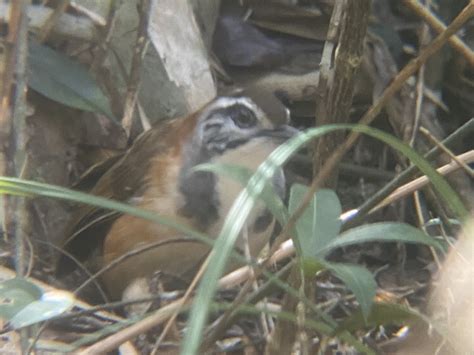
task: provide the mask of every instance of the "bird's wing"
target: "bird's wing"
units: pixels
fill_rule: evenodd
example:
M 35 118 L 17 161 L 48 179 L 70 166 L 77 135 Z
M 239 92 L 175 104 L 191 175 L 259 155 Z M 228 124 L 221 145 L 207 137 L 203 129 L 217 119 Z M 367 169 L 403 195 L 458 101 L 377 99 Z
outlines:
M 172 122 L 166 122 L 144 133 L 137 139 L 129 150 L 119 158 L 113 157 L 116 161 L 99 179 L 95 185 L 90 191 L 91 194 L 122 202 L 130 202 L 133 198 L 140 195 L 146 187 L 147 183 L 145 177 L 150 166 L 151 158 L 159 154 L 166 154 L 170 144 L 164 139 L 175 126 Z M 72 255 L 80 261 L 84 261 L 96 250 L 101 248 L 104 238 L 113 222 L 119 217 L 120 213 L 89 205 L 81 205 L 73 215 L 70 225 L 65 234 L 65 240 L 61 247 L 68 253 Z M 65 253 L 59 260 L 57 270 L 60 275 L 66 274 L 75 268 L 74 263 Z

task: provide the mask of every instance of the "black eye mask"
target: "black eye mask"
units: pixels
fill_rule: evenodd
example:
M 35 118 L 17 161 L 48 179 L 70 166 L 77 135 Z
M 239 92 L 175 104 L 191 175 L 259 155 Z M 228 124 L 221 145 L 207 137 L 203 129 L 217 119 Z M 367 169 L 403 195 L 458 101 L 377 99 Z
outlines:
M 217 115 L 230 118 L 235 124 L 237 126 L 244 129 L 247 128 L 251 128 L 257 126 L 258 122 L 257 118 L 254 112 L 246 106 L 241 104 L 235 104 L 230 106 L 220 109 L 213 111 L 211 117 Z

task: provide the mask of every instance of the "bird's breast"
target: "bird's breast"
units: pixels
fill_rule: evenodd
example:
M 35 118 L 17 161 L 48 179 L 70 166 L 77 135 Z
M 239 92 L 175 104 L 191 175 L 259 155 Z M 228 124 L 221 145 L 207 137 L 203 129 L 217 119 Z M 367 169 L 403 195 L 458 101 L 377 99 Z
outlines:
M 235 149 L 230 150 L 215 159 L 216 163 L 240 166 L 254 172 L 277 146 L 269 139 L 263 137 L 254 139 L 243 145 Z M 274 223 L 269 212 L 261 201 L 256 202 L 247 219 L 245 227 L 251 254 L 255 258 L 263 247 L 268 241 L 272 232 Z M 212 235 L 217 235 L 221 230 L 226 217 L 238 196 L 244 188 L 238 181 L 227 176 L 218 176 L 216 183 L 216 194 L 218 198 L 220 208 L 219 209 L 221 217 L 218 222 L 214 225 L 211 231 Z M 241 235 L 236 244 L 236 248 L 244 251 L 244 239 Z M 279 183 L 284 184 L 282 173 L 278 171 Z
M 136 217 L 124 215 L 113 224 L 105 240 L 104 247 L 104 264 L 107 264 L 133 250 L 152 243 L 161 242 L 167 243 L 141 254 L 131 257 L 106 273 L 104 279 L 110 294 L 117 298 L 131 280 L 148 275 L 160 269 L 167 274 L 185 278 L 196 270 L 210 249 L 207 245 L 196 242 L 183 241 L 182 239 L 188 237 L 170 227 L 146 221 Z M 147 176 L 145 193 L 134 201 L 137 207 L 153 211 L 160 215 L 192 228 L 197 229 L 213 238 L 219 235 L 228 214 L 235 200 L 243 189 L 242 185 L 229 177 L 212 175 L 212 179 L 198 182 L 204 184 L 208 183 L 212 186 L 198 186 L 205 193 L 196 193 L 191 200 L 184 193 L 188 191 L 196 192 L 197 186 L 193 186 L 193 179 L 186 180 L 187 188 L 184 192 L 179 183 L 182 176 L 182 159 L 174 155 L 164 155 L 154 158 Z M 215 158 L 211 162 L 237 165 L 255 171 L 274 149 L 275 145 L 263 138 L 258 138 L 229 151 Z M 257 202 L 246 221 L 246 229 L 250 254 L 255 258 L 269 239 L 273 228 L 274 222 L 262 202 Z M 241 235 L 235 246 L 242 251 L 246 249 L 244 240 Z M 205 211 L 208 207 L 216 211 Z M 205 216 L 205 221 L 200 219 Z

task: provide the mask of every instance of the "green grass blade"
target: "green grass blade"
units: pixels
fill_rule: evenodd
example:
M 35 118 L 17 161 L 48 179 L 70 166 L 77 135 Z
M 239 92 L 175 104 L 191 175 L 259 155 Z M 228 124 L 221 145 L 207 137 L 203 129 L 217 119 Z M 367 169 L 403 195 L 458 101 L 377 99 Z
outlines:
M 325 267 L 333 272 L 335 276 L 339 278 L 353 293 L 357 300 L 360 306 L 362 315 L 365 320 L 367 320 L 371 310 L 376 292 L 377 284 L 372 273 L 363 266 L 339 263 L 327 262 L 321 262 Z
M 212 163 L 208 164 L 201 164 L 195 167 L 193 170 L 200 171 L 207 171 L 215 173 L 225 177 L 231 178 L 239 182 L 243 188 L 247 185 L 254 172 L 249 169 L 240 166 L 218 163 Z M 256 196 L 255 198 L 260 198 L 278 221 L 281 225 L 285 224 L 288 218 L 288 212 L 281 198 L 276 193 L 271 185 L 267 183 L 260 197 Z
M 38 196 L 61 199 L 63 200 L 87 204 L 106 209 L 120 212 L 145 219 L 150 221 L 168 226 L 182 233 L 187 236 L 195 238 L 200 241 L 212 245 L 213 243 L 209 237 L 204 234 L 186 226 L 178 223 L 172 219 L 160 216 L 153 212 L 128 205 L 123 203 L 92 195 L 48 184 L 8 177 L 0 177 L 0 194 L 22 195 L 31 197 Z
M 430 180 L 451 209 L 462 219 L 467 216 L 467 212 L 458 196 L 441 175 L 436 172 L 425 159 L 408 146 L 397 139 L 379 130 L 359 125 L 328 125 L 303 132 L 294 137 L 276 149 L 260 167 L 250 180 L 246 188 L 237 198 L 227 217 L 224 225 L 214 247 L 210 262 L 210 266 L 205 273 L 196 295 L 182 349 L 182 354 L 197 354 L 211 303 L 216 289 L 218 279 L 222 274 L 231 250 L 246 219 L 255 202 L 255 196 L 259 196 L 268 180 L 272 178 L 274 172 L 288 160 L 290 156 L 307 143 L 314 138 L 336 130 L 352 130 L 369 135 L 383 141 L 409 158 Z
M 329 242 L 320 252 L 322 257 L 337 248 L 357 244 L 368 242 L 393 242 L 418 243 L 428 245 L 442 250 L 441 244 L 427 235 L 419 229 L 404 223 L 392 222 L 380 222 L 353 228 L 343 233 Z

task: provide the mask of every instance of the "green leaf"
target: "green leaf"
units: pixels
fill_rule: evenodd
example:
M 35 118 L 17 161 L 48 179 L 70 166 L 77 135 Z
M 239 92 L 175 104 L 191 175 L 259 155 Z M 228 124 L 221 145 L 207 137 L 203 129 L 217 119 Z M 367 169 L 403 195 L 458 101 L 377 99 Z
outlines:
M 300 256 L 304 259 L 317 259 L 321 249 L 325 247 L 330 241 L 338 235 L 341 226 L 340 215 L 342 211 L 338 197 L 332 190 L 322 189 L 317 192 L 313 198 L 310 204 L 296 223 L 296 229 L 297 233 L 295 243 Z M 298 184 L 294 184 L 291 188 L 289 202 L 289 211 L 291 215 L 296 211 L 308 190 L 308 187 Z
M 44 293 L 40 299 L 27 304 L 27 305 L 12 317 L 10 322 L 15 329 L 21 328 L 27 326 L 50 319 L 66 311 L 72 307 L 74 303 L 74 298 L 71 293 L 63 291 L 53 291 Z
M 217 239 L 210 257 L 209 263 L 212 267 L 208 267 L 199 286 L 195 300 L 194 300 L 188 327 L 181 352 L 184 354 L 194 354 L 198 352 L 204 326 L 206 322 L 211 303 L 216 289 L 218 279 L 222 274 L 231 250 L 250 212 L 254 205 L 256 199 L 262 192 L 266 184 L 273 176 L 275 172 L 289 157 L 298 147 L 308 140 L 308 139 L 299 135 L 273 151 L 263 164 L 261 164 L 257 171 L 250 179 L 245 190 L 240 193 L 227 216 L 223 227 Z M 321 128 L 321 133 L 325 129 Z
M 85 67 L 75 62 L 65 55 L 35 41 L 29 41 L 29 68 L 28 83 L 31 88 L 50 99 L 71 107 L 83 110 L 101 113 L 115 120 L 109 101 Z
M 32 302 L 39 299 L 42 294 L 42 290 L 34 284 L 22 278 L 15 278 L 0 283 L 0 317 L 9 321 L 26 306 Z
M 322 264 L 328 269 L 332 271 L 353 293 L 359 303 L 364 320 L 367 320 L 370 313 L 376 292 L 377 284 L 372 274 L 364 267 L 356 265 L 352 265 L 339 263 L 323 262 Z
M 406 306 L 388 303 L 374 303 L 368 317 L 364 317 L 363 313 L 360 311 L 355 312 L 343 321 L 337 329 L 336 334 L 344 331 L 355 332 L 355 331 L 379 325 L 396 324 L 403 324 L 410 321 L 419 320 L 430 323 L 425 316 L 413 309 Z
M 312 139 L 336 130 L 349 129 L 369 135 L 379 139 L 405 154 L 431 181 L 442 197 L 455 213 L 463 220 L 467 215 L 467 211 L 456 193 L 426 160 L 408 146 L 397 139 L 381 131 L 366 126 L 356 125 L 327 125 L 303 132 L 292 138 L 272 152 L 269 157 L 259 168 L 249 181 L 247 187 L 239 196 L 234 203 L 227 217 L 222 230 L 215 244 L 210 259 L 211 267 L 207 268 L 197 292 L 192 308 L 187 330 L 183 344 L 182 353 L 187 354 L 197 353 L 201 342 L 203 330 L 206 322 L 212 299 L 216 290 L 217 282 L 223 271 L 227 260 L 240 231 L 255 201 L 255 196 L 260 195 L 266 182 L 272 177 L 274 172 L 287 161 L 292 154 Z
M 348 230 L 329 242 L 320 252 L 323 256 L 335 249 L 346 246 L 368 242 L 393 242 L 416 243 L 424 244 L 442 249 L 441 244 L 434 239 L 428 236 L 422 231 L 419 229 L 404 223 L 392 222 L 383 222 L 379 223 L 375 223 L 358 227 Z
M 263 190 L 265 185 L 273 175 L 276 169 L 286 162 L 292 154 L 312 139 L 336 130 L 347 129 L 367 134 L 383 141 L 404 154 L 428 177 L 442 197 L 457 216 L 462 220 L 468 215 L 467 211 L 456 193 L 425 159 L 405 144 L 385 133 L 369 127 L 357 125 L 327 125 L 303 132 L 294 137 L 276 149 L 251 178 L 245 190 L 239 195 L 226 219 L 224 226 L 215 245 L 210 262 L 212 266 L 207 269 L 198 290 L 192 309 L 188 328 L 183 344 L 183 352 L 187 354 L 197 353 L 202 337 L 202 333 L 207 317 L 212 299 L 215 292 L 218 278 L 221 276 L 236 239 L 254 203 L 254 196 L 258 196 Z M 70 190 L 64 189 L 54 190 L 51 185 L 32 183 L 35 187 L 22 185 L 22 180 L 9 178 L 0 178 L 0 182 L 17 183 L 17 188 L 11 189 L 11 193 L 28 193 L 83 202 L 105 207 L 140 217 L 170 226 L 200 240 L 209 242 L 203 234 L 177 224 L 147 211 L 132 208 L 126 205 L 85 194 L 71 196 Z M 47 190 L 42 192 L 40 186 L 48 186 Z M 0 186 L 0 190 L 4 190 L 4 186 Z

